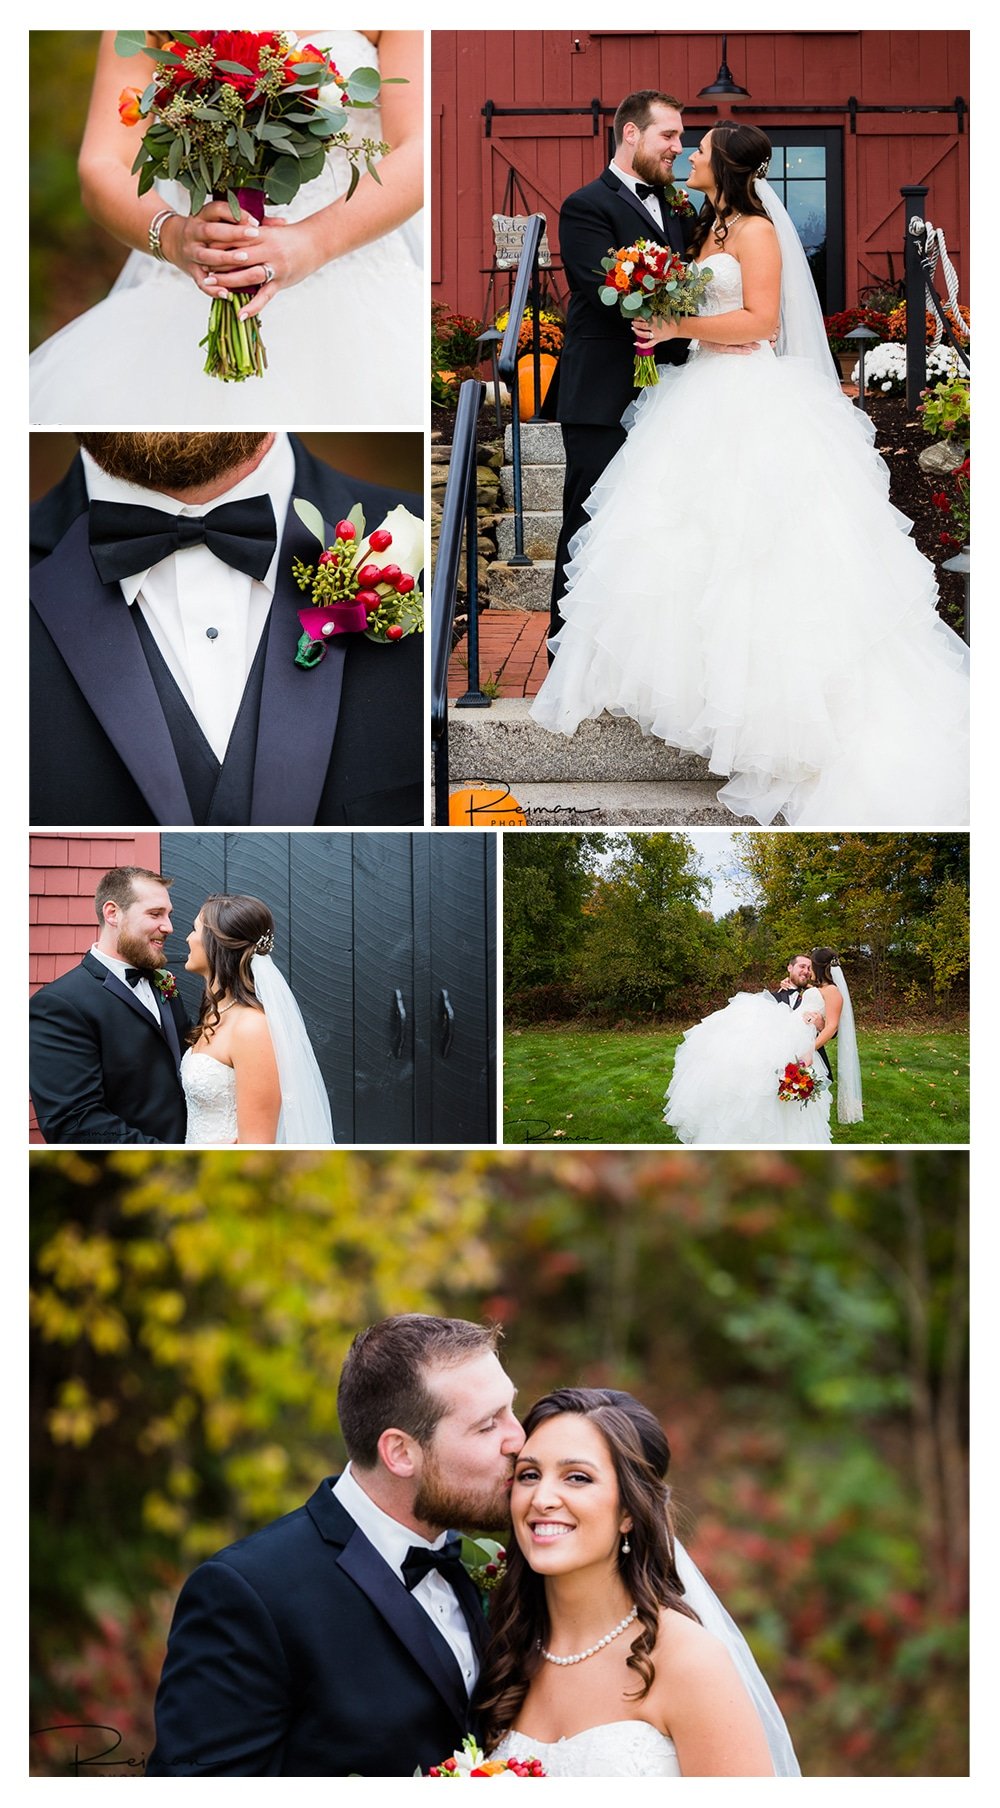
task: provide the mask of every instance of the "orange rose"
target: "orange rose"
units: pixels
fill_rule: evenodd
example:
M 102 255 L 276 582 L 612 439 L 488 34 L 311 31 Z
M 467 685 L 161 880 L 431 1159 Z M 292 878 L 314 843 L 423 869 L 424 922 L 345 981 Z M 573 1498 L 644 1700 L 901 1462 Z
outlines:
M 132 126 L 138 123 L 141 117 L 140 102 L 142 90 L 132 87 L 126 87 L 120 93 L 118 103 L 119 114 L 122 124 L 126 126 Z

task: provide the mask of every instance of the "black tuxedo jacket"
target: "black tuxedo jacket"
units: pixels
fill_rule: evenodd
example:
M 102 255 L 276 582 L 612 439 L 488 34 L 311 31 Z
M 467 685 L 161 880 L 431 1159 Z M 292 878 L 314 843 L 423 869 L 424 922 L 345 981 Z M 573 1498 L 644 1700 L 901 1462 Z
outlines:
M 48 1143 L 184 1143 L 187 1113 L 178 1073 L 188 1021 L 179 997 L 160 1001 L 160 1026 L 125 982 L 88 953 L 77 967 L 42 988 L 31 998 L 29 1010 L 30 1090 L 39 1124 Z
M 460 1669 L 443 1637 L 332 1493 L 328 1477 L 304 1506 L 214 1556 L 191 1574 L 178 1599 L 156 1702 L 156 1742 L 146 1769 L 151 1776 L 411 1776 L 450 1755 L 470 1728 L 470 1712 Z M 479 1596 L 470 1579 L 461 1603 L 480 1653 L 486 1632 Z
M 423 821 L 423 641 L 420 635 L 386 646 L 356 634 L 335 637 L 320 665 L 306 672 L 293 663 L 301 628 L 296 612 L 308 602 L 291 577 L 294 556 L 314 564 L 318 545 L 290 508 L 281 543 L 276 590 L 253 682 L 259 689 L 259 710 L 247 693 L 221 777 L 216 785 L 211 753 L 180 695 L 166 703 L 145 655 L 134 612 L 125 605 L 118 584 L 102 585 L 89 552 L 86 481 L 78 458 L 63 481 L 32 510 L 30 774 L 30 821 L 37 826 L 182 826 L 418 824 Z M 419 513 L 419 500 L 350 477 L 320 463 L 294 437 L 295 495 L 310 499 L 333 524 L 360 501 L 371 528 L 400 500 Z M 191 802 L 193 783 L 187 761 L 199 762 L 200 802 Z
M 683 255 L 694 229 L 694 218 L 683 219 L 669 212 L 664 203 L 665 227 L 661 232 L 641 200 L 607 168 L 595 180 L 569 196 L 560 210 L 559 245 L 570 293 L 564 344 L 559 365 L 558 418 L 563 424 L 617 425 L 636 392 L 632 380 L 634 344 L 631 328 L 619 309 L 601 302 L 598 291 L 604 275 L 600 260 L 612 250 L 642 237 L 654 239 Z M 678 340 L 657 348 L 657 362 L 682 363 L 687 356 L 688 340 Z

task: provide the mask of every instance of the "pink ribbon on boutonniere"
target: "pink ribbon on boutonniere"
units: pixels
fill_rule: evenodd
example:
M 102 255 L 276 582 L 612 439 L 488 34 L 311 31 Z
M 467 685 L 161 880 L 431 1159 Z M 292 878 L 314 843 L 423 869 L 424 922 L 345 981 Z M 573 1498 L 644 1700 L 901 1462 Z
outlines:
M 363 604 L 345 602 L 332 604 L 321 608 L 315 607 L 298 611 L 298 618 L 305 632 L 312 641 L 321 642 L 340 634 L 359 632 L 364 632 L 368 625 L 367 612 Z

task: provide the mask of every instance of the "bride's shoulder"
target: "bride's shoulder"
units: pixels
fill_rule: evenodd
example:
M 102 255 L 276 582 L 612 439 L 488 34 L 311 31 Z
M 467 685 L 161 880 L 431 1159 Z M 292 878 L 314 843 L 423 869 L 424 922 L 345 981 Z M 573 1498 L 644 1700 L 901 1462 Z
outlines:
M 655 1674 L 654 1693 L 664 1705 L 669 1704 L 671 1713 L 676 1714 L 682 1704 L 695 1704 L 716 1692 L 731 1676 L 732 1661 L 724 1645 L 697 1620 L 689 1618 L 669 1607 L 662 1607 L 660 1614 L 660 1628 L 653 1656 Z
M 256 1048 L 270 1048 L 271 1042 L 270 1029 L 263 1009 L 241 1004 L 234 1007 L 231 1019 L 231 1036 L 234 1053 L 251 1055 Z

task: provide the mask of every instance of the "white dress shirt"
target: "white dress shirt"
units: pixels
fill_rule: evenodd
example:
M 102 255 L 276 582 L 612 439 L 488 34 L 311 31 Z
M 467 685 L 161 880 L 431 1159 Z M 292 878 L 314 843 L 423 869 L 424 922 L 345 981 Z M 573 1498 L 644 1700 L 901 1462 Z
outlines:
M 659 199 L 654 193 L 642 198 L 635 196 L 649 213 L 662 232 L 664 225 L 662 211 Z M 613 159 L 609 166 L 610 171 L 635 195 L 637 184 L 641 179 L 632 172 L 624 171 Z
M 154 566 L 119 581 L 125 603 L 138 606 L 171 673 L 217 758 L 223 760 L 274 594 L 281 537 L 294 485 L 294 454 L 286 434 L 279 434 L 254 472 L 208 503 L 193 504 L 107 475 L 84 449 L 82 457 L 89 498 L 155 507 L 171 515 L 202 516 L 221 504 L 267 493 L 271 498 L 277 530 L 277 546 L 266 576 L 261 582 L 225 564 L 205 544 L 181 548 Z
M 135 985 L 129 987 L 138 1001 L 142 1003 L 155 1019 L 159 1026 L 161 1020 L 158 1005 L 151 980 L 143 976 Z M 125 984 L 129 984 L 125 977 L 127 963 L 104 952 L 97 944 L 93 944 L 90 951 L 96 960 L 103 964 Z
M 368 1540 L 402 1583 L 402 1565 L 410 1547 L 440 1550 L 448 1534 L 444 1532 L 432 1543 L 388 1515 L 361 1488 L 348 1465 L 333 1485 L 332 1492 Z M 470 1695 L 478 1677 L 479 1663 L 459 1601 L 450 1583 L 437 1571 L 431 1571 L 417 1582 L 412 1591 L 413 1598 L 424 1610 L 453 1652 Z

